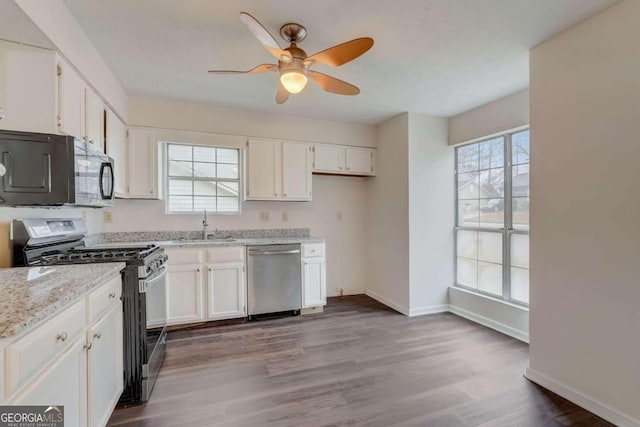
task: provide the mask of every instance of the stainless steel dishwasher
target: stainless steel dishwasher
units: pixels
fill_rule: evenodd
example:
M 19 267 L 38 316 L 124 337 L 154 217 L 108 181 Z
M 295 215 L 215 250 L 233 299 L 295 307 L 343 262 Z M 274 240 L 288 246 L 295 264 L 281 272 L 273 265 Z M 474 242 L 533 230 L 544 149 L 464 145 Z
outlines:
M 248 314 L 251 319 L 267 314 L 290 312 L 290 314 L 299 314 L 301 307 L 301 251 L 299 243 L 279 245 L 248 246 L 247 250 L 248 260 Z

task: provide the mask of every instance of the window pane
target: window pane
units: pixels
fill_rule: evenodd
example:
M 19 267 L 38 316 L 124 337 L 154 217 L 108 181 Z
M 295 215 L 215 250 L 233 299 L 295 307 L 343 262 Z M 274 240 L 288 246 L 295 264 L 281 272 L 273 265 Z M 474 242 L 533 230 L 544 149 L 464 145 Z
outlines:
M 479 169 L 485 169 L 504 166 L 504 137 L 499 137 L 479 143 Z
M 512 163 L 515 164 L 528 163 L 530 156 L 530 130 L 519 132 L 512 135 Z
M 238 155 L 239 151 L 236 149 L 223 149 L 217 148 L 217 162 L 220 163 L 235 164 L 239 164 Z
M 480 172 L 479 182 L 480 186 L 480 198 L 495 198 L 504 196 L 504 168 L 497 168 L 495 169 L 487 170 Z
M 477 171 L 471 173 L 457 174 L 458 200 L 476 199 L 480 198 L 478 188 L 479 184 Z
M 485 292 L 500 296 L 502 295 L 502 264 L 496 264 L 479 261 L 478 264 L 478 289 Z
M 220 196 L 237 197 L 239 194 L 239 182 L 218 182 L 217 185 L 218 195 Z
M 239 211 L 239 199 L 236 197 L 218 197 L 217 202 L 218 212 L 235 212 Z
M 515 197 L 512 199 L 513 219 L 513 227 L 517 229 L 529 229 L 529 197 Z
M 464 258 L 457 258 L 457 283 L 461 285 L 473 288 L 477 288 L 477 261 Z
M 192 191 L 193 189 L 191 180 L 169 180 L 169 195 L 192 195 Z
M 511 265 L 522 268 L 529 268 L 529 236 L 522 234 L 511 234 L 511 249 L 510 247 L 511 254 Z
M 194 146 L 193 151 L 194 149 L 194 161 L 205 162 L 210 162 L 212 163 L 216 161 L 216 149 L 212 147 L 208 147 Z
M 465 226 L 479 226 L 479 200 L 462 200 L 458 202 L 458 225 Z
M 489 262 L 500 264 L 502 263 L 502 233 L 492 232 L 480 232 L 478 236 L 478 260 Z
M 222 164 L 218 163 L 217 166 L 217 178 L 234 179 L 238 178 L 239 167 L 236 165 Z
M 457 255 L 461 257 L 473 259 L 477 259 L 478 253 L 478 232 L 474 231 L 462 230 L 458 230 L 456 234 L 457 238 Z
M 511 298 L 520 302 L 529 303 L 529 270 L 515 267 L 511 267 Z
M 194 195 L 199 196 L 216 196 L 216 183 L 213 181 L 194 181 Z
M 169 176 L 176 176 L 191 177 L 193 173 L 192 168 L 192 162 L 173 161 L 169 161 Z
M 529 197 L 529 167 L 528 163 L 523 165 L 515 166 L 513 167 L 512 190 L 513 196 L 520 196 Z
M 500 199 L 494 198 L 496 199 L 486 199 L 480 200 L 480 213 L 479 222 L 482 227 L 502 227 L 504 223 L 504 199 L 500 198 Z
M 168 196 L 169 204 L 169 210 L 173 212 L 193 212 L 193 200 L 191 196 Z
M 216 201 L 215 197 L 206 197 L 198 196 L 194 197 L 193 206 L 194 211 L 202 211 L 205 209 L 212 211 L 216 211 Z
M 478 144 L 472 144 L 467 146 L 461 147 L 457 149 L 458 161 L 458 173 L 468 172 L 471 171 L 475 171 L 479 169 L 478 160 Z
M 205 177 L 209 178 L 215 178 L 215 163 L 204 163 L 194 162 L 194 175 L 201 178 Z
M 169 160 L 175 160 L 192 161 L 193 157 L 192 156 L 192 146 L 185 145 L 181 145 L 169 144 L 168 147 L 168 156 Z

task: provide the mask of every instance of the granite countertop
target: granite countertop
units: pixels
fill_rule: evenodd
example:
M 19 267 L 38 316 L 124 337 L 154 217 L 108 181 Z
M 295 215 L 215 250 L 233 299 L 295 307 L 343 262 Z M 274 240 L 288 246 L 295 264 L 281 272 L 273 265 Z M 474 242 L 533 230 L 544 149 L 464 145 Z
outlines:
M 65 265 L 45 267 L 25 267 L 0 269 L 0 339 L 8 338 L 26 331 L 56 314 L 86 294 L 92 289 L 104 283 L 118 274 L 126 265 L 122 262 L 109 263 Z
M 227 240 L 226 239 L 206 240 L 180 240 L 156 241 L 150 242 L 165 247 L 184 247 L 201 246 L 205 247 L 228 246 L 254 246 L 259 245 L 282 244 L 320 243 L 324 242 L 324 239 L 313 237 L 272 237 L 268 238 L 254 238 Z

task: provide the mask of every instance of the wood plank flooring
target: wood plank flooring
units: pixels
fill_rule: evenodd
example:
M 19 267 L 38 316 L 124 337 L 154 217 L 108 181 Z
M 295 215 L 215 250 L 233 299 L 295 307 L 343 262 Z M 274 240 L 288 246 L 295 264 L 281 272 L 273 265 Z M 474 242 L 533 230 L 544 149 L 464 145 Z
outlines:
M 369 426 L 610 426 L 607 422 L 526 380 L 523 375 L 528 359 L 528 345 L 448 313 L 410 318 L 401 315 L 365 296 L 330 298 L 324 314 L 170 332 L 167 356 L 150 401 L 144 406 L 116 410 L 108 424 L 112 426 Z

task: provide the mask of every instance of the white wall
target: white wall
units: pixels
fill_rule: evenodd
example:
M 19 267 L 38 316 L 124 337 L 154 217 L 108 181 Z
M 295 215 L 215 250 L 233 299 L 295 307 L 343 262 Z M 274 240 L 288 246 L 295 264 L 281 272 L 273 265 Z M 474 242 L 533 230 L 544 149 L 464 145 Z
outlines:
M 409 315 L 409 227 L 408 158 L 409 117 L 408 113 L 403 113 L 378 126 L 377 133 L 377 176 L 369 182 L 367 218 L 368 274 L 367 294 L 405 314 Z
M 525 89 L 455 116 L 449 118 L 449 144 L 453 145 L 523 126 L 529 124 L 529 89 Z
M 85 218 L 87 223 L 87 227 L 90 234 L 102 232 L 102 209 L 97 209 L 73 207 L 49 208 L 20 208 L 0 207 L 0 268 L 5 267 L 10 267 L 12 262 L 11 259 L 10 224 L 13 219 L 26 218 L 47 218 L 52 217 Z
M 159 98 L 139 97 L 131 96 L 129 106 L 129 124 L 162 128 L 268 138 L 276 138 L 361 146 L 376 146 L 376 127 L 367 125 L 323 120 L 279 114 L 264 113 L 217 106 L 210 104 L 188 102 Z
M 127 119 L 127 94 L 124 89 L 100 54 L 84 32 L 79 24 L 61 0 L 14 0 L 17 4 L 41 31 L 51 40 L 58 50 L 80 73 L 106 101 L 125 123 Z
M 313 202 L 243 202 L 242 215 L 211 215 L 209 221 L 211 228 L 232 229 L 309 227 L 313 235 L 325 238 L 327 245 L 327 288 L 329 296 L 338 294 L 337 289 L 343 288 L 345 294 L 364 293 L 367 264 L 365 241 L 366 236 L 365 219 L 367 215 L 366 199 L 368 178 L 312 175 Z M 133 97 L 129 106 L 130 123 L 156 129 L 156 135 L 159 140 L 203 144 L 243 147 L 249 136 L 369 146 L 375 146 L 375 127 L 362 125 L 259 113 L 213 106 L 206 104 L 187 103 L 162 99 Z M 119 200 L 113 210 L 113 223 L 104 226 L 107 231 L 201 230 L 201 215 L 166 215 L 164 201 Z M 259 212 L 269 212 L 269 222 L 259 222 Z M 282 212 L 288 213 L 288 222 L 282 222 Z
M 640 199 L 637 192 L 640 178 L 640 58 L 638 47 L 640 36 L 640 1 L 627 0 L 537 46 L 530 54 L 531 94 L 531 299 L 530 366 L 526 376 L 620 425 L 640 425 L 640 308 Z
M 447 119 L 412 113 L 409 113 L 408 124 L 409 129 L 408 133 L 409 239 L 410 269 L 410 315 L 425 314 L 447 310 L 449 286 L 453 284 L 454 171 L 454 149 L 447 144 Z

